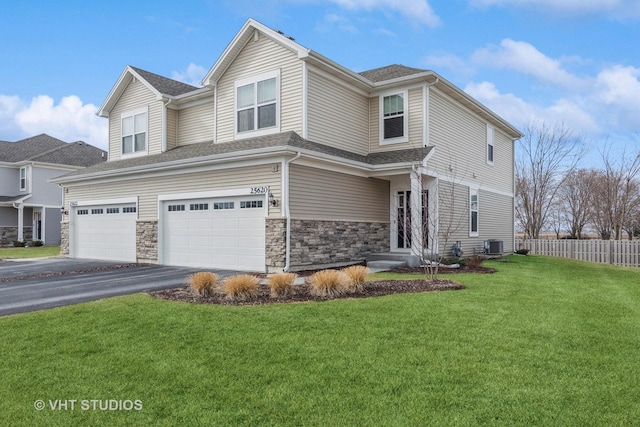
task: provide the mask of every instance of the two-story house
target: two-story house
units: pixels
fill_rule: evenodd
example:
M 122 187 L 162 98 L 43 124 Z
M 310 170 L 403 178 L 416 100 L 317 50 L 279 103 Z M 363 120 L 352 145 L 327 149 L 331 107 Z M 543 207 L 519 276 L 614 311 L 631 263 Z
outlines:
M 256 271 L 294 270 L 359 261 L 372 252 L 417 253 L 431 240 L 437 252 L 448 255 L 443 242 L 459 241 L 468 255 L 481 250 L 486 239 L 501 239 L 507 252 L 514 249 L 514 140 L 522 136 L 518 130 L 433 71 L 391 65 L 357 74 L 250 18 L 209 70 L 200 89 L 127 65 L 98 112 L 109 120 L 109 161 L 53 180 L 66 188 L 62 248 L 72 257 L 93 258 Z
M 0 141 L 0 245 L 10 245 L 15 241 L 26 241 L 35 240 L 52 245 L 59 244 L 61 239 L 61 225 L 62 190 L 58 184 L 48 183 L 49 179 L 107 160 L 106 152 L 83 142 L 68 143 L 44 134 L 37 136 L 14 142 Z

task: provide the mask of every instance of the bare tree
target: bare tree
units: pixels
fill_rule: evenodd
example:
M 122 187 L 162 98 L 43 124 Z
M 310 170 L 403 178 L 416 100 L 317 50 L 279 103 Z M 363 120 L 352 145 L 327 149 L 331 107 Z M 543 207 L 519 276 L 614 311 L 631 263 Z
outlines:
M 564 218 L 568 227 L 570 238 L 577 239 L 582 239 L 583 235 L 583 230 L 592 219 L 594 195 L 598 172 L 594 170 L 581 169 L 577 169 L 569 172 L 559 190 L 558 195 L 559 202 L 562 207 L 564 214 Z
M 631 226 L 636 219 L 633 215 L 640 205 L 640 185 L 637 179 L 640 173 L 640 152 L 630 156 L 624 151 L 618 155 L 612 155 L 610 147 L 606 147 L 601 153 L 604 166 L 597 179 L 597 185 L 593 207 L 594 226 L 603 239 L 612 238 L 620 241 L 623 231 Z
M 467 222 L 465 213 L 469 211 L 467 198 L 456 193 L 456 174 L 457 168 L 453 165 L 447 173 L 438 178 L 431 178 L 427 181 L 425 176 L 421 174 L 420 168 L 416 168 L 411 171 L 412 182 L 411 191 L 413 195 L 409 204 L 411 214 L 397 215 L 405 219 L 398 221 L 398 226 L 401 231 L 407 230 L 412 237 L 410 244 L 411 253 L 419 258 L 424 269 L 427 280 L 437 280 L 442 259 L 450 253 L 450 243 L 453 237 Z
M 516 175 L 516 217 L 527 238 L 537 239 L 544 227 L 549 215 L 552 204 L 563 181 L 576 166 L 583 152 L 583 138 L 575 135 L 563 124 L 558 124 L 552 127 L 543 122 L 526 125 L 524 131 L 524 135 L 518 146 L 515 171 Z

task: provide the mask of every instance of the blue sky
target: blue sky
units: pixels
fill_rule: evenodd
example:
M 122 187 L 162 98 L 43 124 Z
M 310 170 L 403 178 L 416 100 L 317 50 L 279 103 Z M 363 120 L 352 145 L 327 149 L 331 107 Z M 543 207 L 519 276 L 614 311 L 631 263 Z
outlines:
M 25 1 L 4 3 L 0 17 L 0 140 L 13 141 L 44 132 L 67 141 L 83 140 L 105 149 L 107 120 L 94 116 L 127 64 L 196 85 L 249 17 L 295 38 L 297 42 L 356 72 L 396 63 L 418 68 L 433 69 L 519 128 L 534 121 L 561 122 L 587 140 L 594 152 L 607 141 L 617 147 L 639 149 L 640 141 L 640 2 L 636 0 L 309 0 L 85 1 Z

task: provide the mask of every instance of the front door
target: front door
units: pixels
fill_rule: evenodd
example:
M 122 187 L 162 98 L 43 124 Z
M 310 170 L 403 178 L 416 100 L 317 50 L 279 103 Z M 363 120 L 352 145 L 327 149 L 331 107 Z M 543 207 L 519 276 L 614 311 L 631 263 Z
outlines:
M 32 240 L 38 241 L 42 240 L 42 215 L 41 211 L 37 211 L 33 213 L 35 214 L 34 215 L 33 233 Z
M 397 249 L 411 249 L 411 210 L 410 199 L 411 191 L 397 191 Z
M 423 237 L 423 249 L 428 247 L 429 226 L 428 215 L 428 190 L 422 190 L 421 213 L 422 224 L 415 224 L 415 226 L 420 228 L 417 230 L 413 230 L 411 216 L 411 190 L 398 191 L 396 196 L 397 216 L 397 234 L 396 241 L 398 249 L 412 249 L 412 233 Z

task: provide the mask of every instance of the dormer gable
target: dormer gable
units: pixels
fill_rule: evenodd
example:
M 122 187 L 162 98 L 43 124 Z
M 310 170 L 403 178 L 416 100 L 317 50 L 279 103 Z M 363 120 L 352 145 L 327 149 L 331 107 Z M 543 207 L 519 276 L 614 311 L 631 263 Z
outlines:
M 142 83 L 148 90 L 152 92 L 157 100 L 161 100 L 164 98 L 174 98 L 199 89 L 200 88 L 155 74 L 138 68 L 127 65 L 106 99 L 98 111 L 97 116 L 109 118 L 109 114 L 124 92 L 127 87 L 132 81 L 136 80 Z

